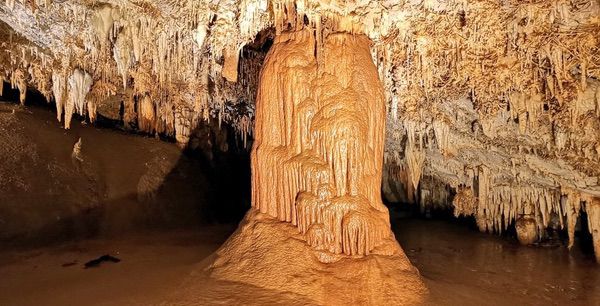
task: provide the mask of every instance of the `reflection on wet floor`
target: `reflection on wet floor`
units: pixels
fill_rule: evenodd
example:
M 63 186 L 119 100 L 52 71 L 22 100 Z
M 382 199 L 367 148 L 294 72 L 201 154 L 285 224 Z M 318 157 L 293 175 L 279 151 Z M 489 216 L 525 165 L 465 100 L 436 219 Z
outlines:
M 430 305 L 600 305 L 600 268 L 590 255 L 584 255 L 577 248 L 569 253 L 564 247 L 546 248 L 521 246 L 515 241 L 481 233 L 455 222 L 406 218 L 392 220 L 396 237 L 412 262 L 420 271 L 431 293 Z M 21 253 L 0 253 L 0 305 L 62 305 L 76 298 L 83 305 L 144 305 L 162 302 L 184 280 L 193 267 L 218 248 L 235 228 L 234 224 L 227 226 L 206 227 L 182 232 L 165 232 L 158 234 L 116 237 L 109 239 L 83 241 L 60 247 L 48 247 Z M 104 266 L 97 269 L 84 269 L 80 266 L 89 259 L 107 252 L 117 255 L 122 261 L 117 264 Z M 63 263 L 77 261 L 77 265 L 64 267 Z M 237 293 L 219 292 L 224 296 Z
M 413 219 L 397 219 L 392 221 L 396 237 L 412 262 L 420 271 L 431 292 L 431 305 L 600 305 L 600 267 L 595 262 L 593 256 L 583 253 L 575 247 L 570 253 L 566 247 L 525 247 L 510 239 L 479 233 L 455 222 L 435 220 Z

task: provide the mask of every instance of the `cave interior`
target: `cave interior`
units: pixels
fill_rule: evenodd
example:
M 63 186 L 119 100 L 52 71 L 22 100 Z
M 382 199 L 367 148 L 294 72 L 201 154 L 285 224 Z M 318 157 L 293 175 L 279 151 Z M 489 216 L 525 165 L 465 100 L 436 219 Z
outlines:
M 0 0 L 0 276 L 0 305 L 70 305 L 74 299 L 86 305 L 516 305 L 599 305 L 600 297 L 600 0 L 489 1 L 485 0 L 235 0 L 213 1 L 167 0 Z

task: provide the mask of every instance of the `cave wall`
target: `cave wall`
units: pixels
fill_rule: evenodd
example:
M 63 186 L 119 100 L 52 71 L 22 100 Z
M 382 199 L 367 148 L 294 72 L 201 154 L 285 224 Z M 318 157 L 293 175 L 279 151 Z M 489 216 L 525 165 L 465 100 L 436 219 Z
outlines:
M 6 84 L 5 93 L 11 100 L 0 99 L 0 171 L 0 244 L 6 247 L 29 247 L 63 242 L 67 240 L 119 234 L 127 230 L 185 228 L 217 223 L 237 223 L 250 206 L 250 178 L 249 155 L 233 129 L 226 125 L 220 126 L 215 119 L 199 126 L 191 133 L 191 141 L 183 150 L 174 143 L 124 132 L 109 128 L 99 128 L 74 121 L 70 130 L 63 130 L 41 96 L 29 93 L 26 101 L 36 106 L 25 108 L 17 106 L 19 94 Z

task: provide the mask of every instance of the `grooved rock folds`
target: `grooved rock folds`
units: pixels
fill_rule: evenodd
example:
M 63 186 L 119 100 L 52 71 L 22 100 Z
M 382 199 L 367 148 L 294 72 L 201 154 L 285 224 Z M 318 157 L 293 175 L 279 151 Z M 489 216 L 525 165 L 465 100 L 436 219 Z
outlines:
M 256 133 L 252 157 L 253 175 L 253 208 L 270 216 L 296 225 L 314 248 L 335 254 L 366 255 L 386 240 L 393 240 L 389 225 L 388 211 L 381 202 L 380 193 L 383 153 L 385 110 L 383 92 L 369 50 L 370 41 L 366 37 L 342 33 L 329 35 L 319 47 L 312 31 L 303 30 L 279 35 L 265 61 L 257 96 Z

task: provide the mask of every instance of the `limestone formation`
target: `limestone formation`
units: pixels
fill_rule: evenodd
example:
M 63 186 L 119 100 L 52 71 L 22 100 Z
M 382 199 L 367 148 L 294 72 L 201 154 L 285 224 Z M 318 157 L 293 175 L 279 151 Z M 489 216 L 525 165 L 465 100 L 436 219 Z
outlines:
M 252 154 L 252 208 L 238 230 L 217 253 L 217 258 L 208 270 L 214 278 L 248 283 L 262 288 L 282 290 L 309 297 L 320 304 L 338 304 L 349 298 L 365 303 L 360 294 L 366 294 L 369 303 L 413 304 L 422 300 L 425 292 L 417 272 L 411 266 L 391 232 L 388 212 L 380 197 L 384 145 L 385 109 L 383 90 L 369 51 L 370 40 L 366 36 L 340 32 L 318 39 L 309 27 L 301 26 L 297 29 L 279 33 L 265 60 L 257 92 L 255 138 Z M 332 274 L 338 279 L 349 281 L 351 271 L 366 278 L 332 292 L 321 291 L 328 285 L 315 286 Z M 297 260 L 293 254 L 303 254 Z M 288 275 L 294 275 L 294 280 L 288 280 Z M 333 287 L 343 282 L 331 282 Z
M 381 177 L 383 161 L 384 127 L 385 108 L 382 88 L 370 56 L 368 38 L 344 33 L 332 34 L 321 42 L 317 42 L 312 31 L 307 29 L 278 35 L 272 49 L 265 61 L 257 97 L 255 140 L 252 155 L 253 208 L 273 217 L 296 225 L 314 247 L 336 254 L 365 255 L 390 236 L 388 213 L 380 198 Z
M 588 215 L 588 226 L 592 234 L 593 238 L 593 242 L 596 258 L 600 263 L 600 201 L 596 198 L 591 200 L 591 202 L 586 202 L 587 206 L 586 207 Z

